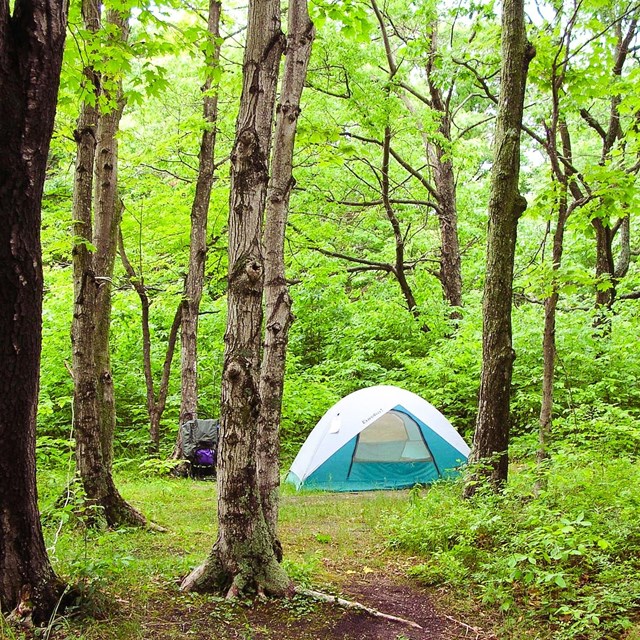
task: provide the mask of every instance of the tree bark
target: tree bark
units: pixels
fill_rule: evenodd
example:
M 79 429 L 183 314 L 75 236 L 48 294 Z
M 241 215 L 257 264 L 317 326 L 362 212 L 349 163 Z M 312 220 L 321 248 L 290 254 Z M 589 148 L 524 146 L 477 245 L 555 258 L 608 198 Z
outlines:
M 264 283 L 264 260 L 261 245 L 262 224 L 268 180 L 268 164 L 278 70 L 283 47 L 283 37 L 280 27 L 280 9 L 278 0 L 251 0 L 249 4 L 248 28 L 243 64 L 243 86 L 231 162 L 231 187 L 229 213 L 229 243 L 228 314 L 222 379 L 220 448 L 218 462 L 218 538 L 205 564 L 193 571 L 183 582 L 182 590 L 208 590 L 227 589 L 229 595 L 264 591 L 279 595 L 292 591 L 291 582 L 277 560 L 274 544 L 262 507 L 256 465 L 257 428 L 260 411 L 259 378 L 262 322 L 262 299 Z
M 613 242 L 615 233 L 610 224 L 599 218 L 593 218 L 592 223 L 596 237 L 596 256 L 595 273 L 597 281 L 603 285 L 597 288 L 595 301 L 596 315 L 594 326 L 606 333 L 610 330 L 609 313 L 612 309 L 616 297 L 618 280 L 613 252 Z M 602 128 L 602 148 L 600 164 L 604 165 L 610 157 L 616 142 L 623 137 L 623 133 L 619 108 L 621 97 L 615 92 L 611 99 L 609 111 L 609 122 L 606 131 Z M 633 18 L 630 22 L 627 31 L 623 34 L 621 20 L 616 24 L 616 33 L 617 39 L 612 74 L 614 78 L 619 78 L 622 74 L 623 68 L 629 54 L 630 47 L 637 30 L 637 18 Z
M 151 451 L 157 453 L 159 449 L 160 437 L 160 422 L 166 406 L 172 362 L 175 350 L 182 312 L 182 302 L 178 306 L 169 333 L 157 398 L 153 376 L 151 348 L 150 309 L 151 304 L 142 274 L 138 275 L 127 256 L 121 231 L 119 231 L 119 251 L 122 262 L 130 282 L 138 295 L 141 305 L 141 325 L 143 341 L 143 365 L 145 376 L 147 403 L 147 410 L 149 417 L 150 429 L 149 434 Z
M 274 542 L 277 559 L 281 559 L 281 547 L 277 534 L 279 486 L 279 433 L 289 329 L 294 319 L 285 274 L 284 247 L 290 195 L 295 181 L 292 174 L 295 137 L 300 108 L 300 100 L 303 90 L 315 32 L 309 17 L 306 0 L 291 0 L 289 7 L 287 44 L 280 102 L 277 111 L 271 178 L 267 194 L 265 227 L 263 240 L 265 277 L 264 292 L 266 314 L 264 347 L 260 377 L 260 390 L 261 408 L 258 426 L 257 469 L 263 511 Z
M 40 237 L 41 205 L 48 151 L 53 128 L 67 18 L 67 3 L 59 0 L 16 0 L 12 14 L 8 0 L 0 0 L 0 351 L 2 358 L 0 377 L 0 550 L 0 611 L 15 611 L 14 616 L 31 619 L 37 624 L 46 621 L 55 610 L 65 588 L 52 569 L 46 551 L 38 512 L 35 463 L 35 439 L 41 345 L 43 280 Z
M 526 79 L 529 63 L 536 52 L 525 37 L 523 0 L 504 0 L 502 19 L 502 55 L 501 88 L 496 126 L 489 209 L 486 274 L 483 304 L 483 361 L 478 413 L 475 430 L 473 448 L 470 460 L 473 471 L 464 491 L 465 497 L 473 496 L 481 480 L 487 480 L 494 490 L 499 490 L 507 480 L 510 415 L 510 394 L 513 363 L 515 356 L 512 344 L 511 307 L 512 301 L 513 270 L 518 220 L 526 208 L 526 201 L 519 191 L 520 140 Z
M 433 172 L 433 179 L 437 196 L 441 240 L 440 269 L 440 277 L 446 299 L 453 308 L 452 318 L 458 319 L 462 316 L 459 310 L 462 306 L 462 289 L 461 258 L 458 231 L 456 191 L 456 181 L 450 152 L 436 142 L 426 143 L 428 155 Z M 440 114 L 438 133 L 451 144 L 451 113 L 448 101 L 444 99 L 440 88 L 434 80 L 434 62 L 437 55 L 437 23 L 432 26 L 431 37 L 431 48 L 429 62 L 426 69 L 432 108 Z
M 117 196 L 117 145 L 115 137 L 124 104 L 119 86 L 115 109 L 109 113 L 100 114 L 97 108 L 87 102 L 82 107 L 75 136 L 78 144 L 73 205 L 75 241 L 73 252 L 74 278 L 74 313 L 72 327 L 74 386 L 74 431 L 76 439 L 76 463 L 88 503 L 99 509 L 91 514 L 90 521 L 104 517 L 109 526 L 129 525 L 140 526 L 147 524 L 144 517 L 124 500 L 115 486 L 112 475 L 113 441 L 115 426 L 115 405 L 109 355 L 109 334 L 111 303 L 111 287 L 121 209 Z M 94 34 L 101 27 L 100 4 L 95 0 L 84 0 L 82 10 L 86 28 Z M 117 12 L 109 11 L 107 20 L 125 40 L 128 32 L 126 18 Z M 86 68 L 85 75 L 92 82 L 96 105 L 102 80 L 93 68 Z M 95 203 L 95 220 L 92 209 Z
M 543 372 L 541 408 L 539 420 L 539 444 L 536 458 L 539 464 L 547 457 L 547 445 L 551 433 L 553 418 L 554 390 L 554 383 L 556 356 L 556 313 L 559 296 L 557 283 L 554 278 L 552 286 L 552 293 L 544 301 L 543 359 Z M 552 253 L 552 268 L 554 275 L 560 269 L 562 259 L 565 227 L 569 214 L 567 199 L 567 188 L 566 183 L 561 185 L 562 190 L 558 204 L 558 217 L 554 234 Z
M 404 256 L 405 250 L 405 238 L 401 231 L 400 224 L 394 211 L 390 201 L 389 163 L 390 157 L 391 133 L 391 129 L 388 124 L 384 129 L 383 150 L 383 156 L 381 185 L 383 205 L 387 216 L 394 232 L 395 246 L 395 261 L 393 267 L 393 272 L 397 280 L 409 311 L 417 319 L 421 316 L 412 290 L 406 277 Z
M 451 114 L 448 101 L 443 98 L 442 92 L 434 80 L 433 65 L 437 52 L 437 22 L 431 26 L 429 61 L 426 68 L 429 96 L 422 96 L 412 87 L 400 81 L 400 87 L 406 92 L 402 94 L 403 102 L 416 121 L 433 174 L 433 187 L 419 171 L 411 168 L 411 173 L 419 179 L 436 201 L 435 208 L 439 223 L 441 244 L 439 277 L 445 298 L 454 309 L 451 314 L 452 319 L 459 319 L 461 315 L 459 310 L 462 306 L 462 288 L 461 261 L 458 231 L 455 175 L 450 157 L 443 145 L 435 140 L 431 140 L 424 128 L 420 117 L 407 92 L 419 98 L 440 116 L 438 134 L 447 141 L 451 142 Z M 390 81 L 394 81 L 398 68 L 391 46 L 383 14 L 375 0 L 370 1 L 382 33 L 389 70 Z M 400 282 L 407 304 L 412 304 L 407 296 L 405 286 Z M 385 145 L 389 145 L 385 135 Z M 390 209 L 385 205 L 388 215 Z M 414 305 L 414 317 L 417 310 Z
M 197 349 L 198 317 L 204 282 L 204 272 L 206 256 L 206 236 L 209 205 L 214 176 L 214 159 L 218 106 L 218 85 L 212 81 L 212 74 L 218 69 L 220 60 L 220 23 L 221 3 L 217 0 L 211 0 L 209 8 L 208 30 L 212 46 L 212 53 L 207 55 L 207 79 L 203 87 L 203 111 L 205 126 L 202 135 L 199 157 L 199 168 L 195 194 L 191 212 L 191 227 L 189 267 L 185 284 L 181 325 L 181 393 L 180 425 L 197 417 L 198 392 L 197 375 Z M 173 457 L 178 458 L 183 457 L 179 433 Z

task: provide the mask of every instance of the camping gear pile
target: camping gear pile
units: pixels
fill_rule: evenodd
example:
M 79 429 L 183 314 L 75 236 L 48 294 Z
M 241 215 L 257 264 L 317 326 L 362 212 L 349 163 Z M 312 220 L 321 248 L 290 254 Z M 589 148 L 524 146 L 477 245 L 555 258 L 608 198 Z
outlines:
M 467 461 L 470 449 L 446 418 L 432 405 L 414 393 L 394 386 L 382 385 L 362 389 L 343 398 L 325 413 L 308 437 L 291 466 L 287 481 L 295 485 L 297 489 L 306 488 L 336 491 L 357 491 L 381 489 L 397 489 L 432 483 L 438 479 L 458 475 L 460 466 Z
M 181 425 L 180 430 L 184 457 L 189 461 L 189 476 L 196 477 L 215 476 L 220 424 L 218 419 L 195 419 Z

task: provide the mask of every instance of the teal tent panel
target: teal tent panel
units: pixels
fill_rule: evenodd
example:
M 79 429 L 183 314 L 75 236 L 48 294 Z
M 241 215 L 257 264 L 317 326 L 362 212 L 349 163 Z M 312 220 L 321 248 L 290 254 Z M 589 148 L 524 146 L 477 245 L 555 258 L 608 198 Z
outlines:
M 369 490 L 409 488 L 418 484 L 428 484 L 438 479 L 438 472 L 432 461 L 406 462 L 353 462 L 353 455 L 357 439 L 355 438 L 345 445 L 303 481 L 302 485 L 306 488 L 334 491 L 365 491 Z M 297 477 L 291 479 L 295 482 Z
M 398 405 L 395 410 L 410 416 L 419 426 L 426 443 L 434 459 L 441 477 L 451 477 L 458 474 L 458 468 L 467 461 L 467 456 L 462 453 L 434 431 L 426 424 L 410 412 L 400 405 Z
M 373 489 L 388 489 L 409 488 L 418 484 L 429 484 L 438 479 L 438 472 L 432 461 L 420 461 L 418 462 L 354 462 L 348 478 L 348 483 L 350 487 L 360 486 L 360 490 Z
M 441 477 L 450 477 L 457 475 L 459 466 L 466 461 L 466 456 L 432 430 L 423 422 L 401 405 L 397 405 L 394 410 L 409 416 L 417 424 L 433 458 L 427 461 L 388 462 L 371 460 L 358 462 L 354 460 L 354 453 L 358 438 L 353 438 L 337 451 L 306 478 L 301 480 L 294 474 L 290 474 L 289 479 L 298 487 L 335 491 L 358 491 L 407 488 L 420 484 L 429 484 Z M 382 459 L 385 448 L 384 444 L 379 446 Z M 394 445 L 390 442 L 386 447 Z
M 356 437 L 345 444 L 305 479 L 303 481 L 303 487 L 312 489 L 314 488 L 333 491 L 338 491 L 353 490 L 347 483 L 347 479 L 352 460 L 356 442 Z

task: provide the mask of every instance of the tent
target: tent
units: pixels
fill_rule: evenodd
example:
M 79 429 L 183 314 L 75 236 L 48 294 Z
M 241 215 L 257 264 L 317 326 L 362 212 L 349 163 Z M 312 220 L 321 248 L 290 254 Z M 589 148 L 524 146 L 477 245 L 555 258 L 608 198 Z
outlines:
M 314 428 L 301 448 L 291 467 L 287 480 L 299 489 L 303 487 L 337 491 L 354 491 L 404 488 L 432 482 L 442 477 L 450 477 L 458 473 L 458 467 L 466 461 L 470 450 L 468 446 L 445 417 L 432 405 L 417 395 L 401 388 L 385 385 L 361 389 L 343 398 L 327 411 Z

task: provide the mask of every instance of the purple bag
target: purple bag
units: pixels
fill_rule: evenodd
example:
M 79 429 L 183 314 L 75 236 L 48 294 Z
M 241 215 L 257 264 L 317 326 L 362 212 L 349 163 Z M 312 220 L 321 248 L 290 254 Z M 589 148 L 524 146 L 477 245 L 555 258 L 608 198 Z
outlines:
M 199 465 L 214 466 L 214 453 L 212 449 L 208 448 L 206 449 L 200 449 L 196 450 L 194 458 L 194 463 Z

